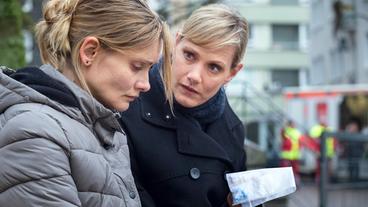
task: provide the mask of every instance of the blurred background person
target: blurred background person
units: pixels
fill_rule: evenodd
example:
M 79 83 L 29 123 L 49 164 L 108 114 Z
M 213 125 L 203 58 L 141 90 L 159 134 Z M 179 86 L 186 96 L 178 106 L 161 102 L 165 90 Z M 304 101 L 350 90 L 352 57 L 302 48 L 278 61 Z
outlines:
M 280 156 L 281 160 L 280 166 L 285 167 L 291 166 L 293 170 L 294 176 L 297 184 L 301 183 L 300 182 L 300 170 L 299 172 L 300 166 L 300 144 L 302 136 L 301 132 L 296 128 L 294 123 L 292 120 L 288 120 L 285 126 L 281 131 L 282 142 L 281 143 L 281 151 Z
M 364 145 L 360 142 L 354 141 L 352 138 L 350 141 L 346 142 L 346 145 L 344 146 L 348 160 L 349 181 L 354 182 L 359 180 L 360 162 L 362 158 L 364 150 Z M 345 128 L 345 131 L 353 134 L 357 134 L 361 132 L 362 128 L 362 124 L 360 119 L 355 117 L 351 117 L 353 118 L 350 118 Z
M 318 183 L 320 178 L 321 164 L 320 160 L 321 158 L 321 150 L 320 152 L 321 146 L 320 148 L 321 142 L 321 136 L 322 136 L 324 132 L 331 132 L 331 130 L 324 122 L 320 122 L 312 127 L 309 132 L 309 136 L 314 139 L 316 143 L 319 147 L 319 154 L 317 164 L 317 168 L 315 174 L 315 179 Z M 328 169 L 328 173 L 331 178 L 332 175 L 332 160 L 335 155 L 336 143 L 335 138 L 331 137 L 327 137 L 326 140 L 326 146 L 325 148 L 327 160 Z

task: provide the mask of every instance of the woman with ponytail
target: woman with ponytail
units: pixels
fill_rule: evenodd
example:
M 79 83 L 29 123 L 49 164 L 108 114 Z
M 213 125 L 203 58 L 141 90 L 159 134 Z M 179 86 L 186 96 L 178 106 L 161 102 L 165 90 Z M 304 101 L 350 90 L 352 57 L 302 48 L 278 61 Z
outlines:
M 163 79 L 166 101 L 172 102 L 170 82 L 170 36 L 167 27 L 153 11 L 149 8 L 144 0 L 49 0 L 44 4 L 43 19 L 34 27 L 43 63 L 42 67 L 30 67 L 13 71 L 5 67 L 0 67 L 0 206 L 22 207 L 26 206 L 65 207 L 69 206 L 108 207 L 136 207 L 141 206 L 140 200 L 130 168 L 129 152 L 126 137 L 116 118 L 120 112 L 125 111 L 131 102 L 138 97 L 141 92 L 149 91 L 148 72 L 152 65 L 158 61 L 161 53 L 165 61 L 160 75 Z

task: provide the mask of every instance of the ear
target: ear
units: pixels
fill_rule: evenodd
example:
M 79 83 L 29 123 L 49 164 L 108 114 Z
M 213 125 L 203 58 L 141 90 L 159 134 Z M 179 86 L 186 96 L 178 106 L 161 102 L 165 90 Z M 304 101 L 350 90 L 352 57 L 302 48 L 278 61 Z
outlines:
M 175 38 L 175 45 L 178 45 L 179 43 L 183 38 L 182 34 L 179 32 L 177 32 Z
M 81 62 L 81 65 L 88 67 L 92 64 L 93 61 L 96 57 L 101 47 L 100 48 L 100 43 L 98 39 L 96 37 L 88 36 L 83 41 L 79 50 L 79 54 Z
M 225 79 L 225 84 L 226 84 L 231 81 L 233 77 L 235 77 L 238 72 L 243 68 L 243 64 L 239 63 L 238 65 L 231 69 L 229 76 Z

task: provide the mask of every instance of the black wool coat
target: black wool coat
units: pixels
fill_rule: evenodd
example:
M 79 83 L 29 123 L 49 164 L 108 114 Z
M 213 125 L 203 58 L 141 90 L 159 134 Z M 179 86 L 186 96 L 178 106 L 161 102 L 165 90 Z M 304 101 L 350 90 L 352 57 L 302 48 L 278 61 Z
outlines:
M 208 126 L 205 133 L 201 128 L 197 121 L 176 111 L 172 114 L 168 105 L 165 101 L 162 91 L 157 83 L 151 83 L 151 90 L 141 95 L 139 99 L 132 103 L 127 111 L 122 114 L 121 123 L 127 134 L 133 173 L 143 206 L 176 207 L 214 207 L 227 206 L 226 200 L 229 190 L 224 176 L 227 172 L 245 171 L 246 156 L 243 146 L 245 135 L 243 125 L 230 107 L 227 101 L 223 115 Z

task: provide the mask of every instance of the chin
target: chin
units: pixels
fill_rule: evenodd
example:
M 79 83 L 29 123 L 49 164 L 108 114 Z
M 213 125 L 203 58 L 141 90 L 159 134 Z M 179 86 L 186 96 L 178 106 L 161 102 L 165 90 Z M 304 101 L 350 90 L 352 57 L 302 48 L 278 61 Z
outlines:
M 118 105 L 114 107 L 114 109 L 120 112 L 124 112 L 125 111 L 129 108 L 129 103 L 124 103 L 119 105 Z
M 175 100 L 181 105 L 187 108 L 192 108 L 197 106 L 199 105 L 192 100 L 186 97 L 179 97 L 181 98 Z

